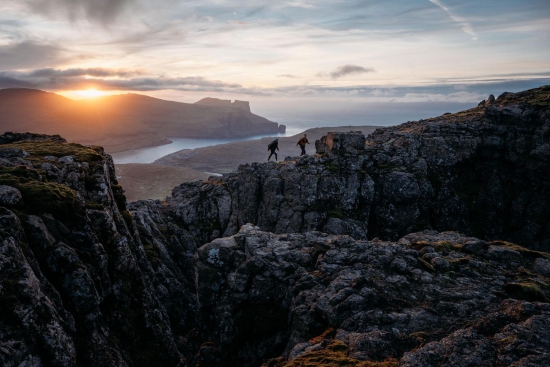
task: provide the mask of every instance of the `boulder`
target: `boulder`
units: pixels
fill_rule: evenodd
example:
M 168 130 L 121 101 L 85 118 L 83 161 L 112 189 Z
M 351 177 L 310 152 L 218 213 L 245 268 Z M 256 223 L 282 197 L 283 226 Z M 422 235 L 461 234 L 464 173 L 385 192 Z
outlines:
M 5 185 L 0 185 L 0 205 L 8 206 L 12 206 L 16 205 L 21 201 L 22 197 L 22 196 L 19 190 L 13 187 Z

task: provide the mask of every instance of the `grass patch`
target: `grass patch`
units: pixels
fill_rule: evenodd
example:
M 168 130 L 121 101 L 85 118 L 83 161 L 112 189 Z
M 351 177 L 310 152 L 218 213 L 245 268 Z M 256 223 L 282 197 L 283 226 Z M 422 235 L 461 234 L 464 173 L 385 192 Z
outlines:
M 98 204 L 90 200 L 86 200 L 86 209 L 97 210 L 104 210 L 104 206 L 102 204 Z
M 330 163 L 329 162 L 326 166 L 327 170 L 329 170 L 329 171 L 334 173 L 339 172 L 339 167 L 337 165 Z
M 528 301 L 533 302 L 535 301 L 546 302 L 546 298 L 544 294 L 536 284 L 530 283 L 507 283 L 504 287 L 505 292 L 512 297 L 516 299 Z
M 341 209 L 332 209 L 327 212 L 329 218 L 330 217 L 342 219 L 343 217 L 343 213 Z
M 381 164 L 377 165 L 377 168 L 383 171 L 387 171 L 391 170 L 395 168 L 398 168 L 399 166 L 393 164 L 383 163 L 385 164 Z
M 73 156 L 76 161 L 81 162 L 87 162 L 100 161 L 104 157 L 92 149 L 76 143 L 62 143 L 50 141 L 22 141 L 3 145 L 4 148 L 19 148 L 25 151 L 31 155 L 31 157 L 37 157 L 52 156 L 56 157 Z
M 131 230 L 133 226 L 133 217 L 129 210 L 124 210 L 120 212 L 129 230 Z
M 440 241 L 432 243 L 427 241 L 419 241 L 417 242 L 411 243 L 411 247 L 412 247 L 417 250 L 419 250 L 426 246 L 432 246 L 436 252 L 448 252 L 453 251 L 460 252 L 462 248 L 462 245 L 456 244 L 451 243 L 453 242 L 445 241 Z
M 434 273 L 435 271 L 435 270 L 432 265 L 423 259 L 421 258 L 419 258 L 417 259 L 419 263 L 423 268 L 429 272 Z
M 369 361 L 361 361 L 348 357 L 348 349 L 347 345 L 340 341 L 336 340 L 329 344 L 325 349 L 308 353 L 305 354 L 289 362 L 284 362 L 271 366 L 274 367 L 397 367 L 399 362 L 395 359 L 391 358 L 384 361 L 377 362 Z
M 456 244 L 446 241 L 439 241 L 437 242 L 436 242 L 431 245 L 435 250 L 437 252 L 442 252 L 459 251 L 462 249 L 462 245 Z
M 140 239 L 143 246 L 147 258 L 153 267 L 153 269 L 157 269 L 161 264 L 160 260 L 159 259 L 158 254 L 152 243 L 146 238 L 144 236 L 140 235 Z
M 42 182 L 36 179 L 38 173 L 23 166 L 17 167 L 0 167 L 0 185 L 6 185 L 14 187 L 21 192 L 23 200 L 23 204 L 21 208 L 25 213 L 38 214 L 49 213 L 57 217 L 70 218 L 74 217 L 77 210 L 75 206 L 76 202 L 76 192 L 67 186 L 55 183 Z
M 550 254 L 545 252 L 537 251 L 528 249 L 519 245 L 505 241 L 493 241 L 488 243 L 489 245 L 502 246 L 518 252 L 524 256 L 536 258 L 542 258 L 549 259 L 550 261 Z

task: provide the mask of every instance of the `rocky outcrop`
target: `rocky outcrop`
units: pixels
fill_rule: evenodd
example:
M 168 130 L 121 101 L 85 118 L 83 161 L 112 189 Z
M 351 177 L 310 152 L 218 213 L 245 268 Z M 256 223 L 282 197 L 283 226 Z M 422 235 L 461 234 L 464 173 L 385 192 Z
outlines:
M 530 272 L 535 263 L 550 256 L 544 253 L 532 254 L 527 250 L 501 243 L 490 243 L 451 232 L 442 233 L 427 231 L 408 235 L 396 242 L 374 241 L 357 241 L 347 236 L 333 236 L 315 232 L 276 235 L 261 231 L 256 227 L 246 224 L 235 236 L 215 240 L 197 250 L 196 281 L 201 317 L 207 328 L 207 338 L 217 346 L 219 357 L 216 366 L 257 366 L 264 362 L 267 366 L 324 365 L 304 362 L 320 353 L 331 359 L 331 346 L 337 343 L 349 359 L 356 362 L 345 365 L 362 365 L 362 361 L 383 362 L 397 366 L 484 365 L 543 365 L 550 357 L 548 346 L 550 342 L 546 329 L 550 324 L 550 308 L 546 301 L 550 294 L 545 279 Z M 266 363 L 268 357 L 284 356 Z
M 225 100 L 216 98 L 206 97 L 194 103 L 197 105 L 213 106 L 222 107 L 231 107 L 240 108 L 248 112 L 251 112 L 250 107 L 250 103 L 247 101 L 242 101 L 236 100 L 232 103 L 231 100 Z
M 241 225 L 251 221 L 264 230 L 281 233 L 317 230 L 329 233 L 345 233 L 357 238 L 382 238 L 395 240 L 408 233 L 425 229 L 454 230 L 487 239 L 505 239 L 535 249 L 550 250 L 548 218 L 550 214 L 550 118 L 548 101 L 550 86 L 515 94 L 505 94 L 486 105 L 462 112 L 377 130 L 365 139 L 360 133 L 330 134 L 315 144 L 319 155 L 286 159 L 281 163 L 242 165 L 236 172 L 204 182 L 183 184 L 174 189 L 170 204 L 189 229 L 203 241 L 222 235 L 233 235 Z
M 163 262 L 162 272 L 147 254 L 149 241 L 147 230 L 138 235 L 136 224 L 141 225 L 141 217 L 137 215 L 137 224 L 126 209 L 121 187 L 117 185 L 112 160 L 98 147 L 87 148 L 76 144 L 67 144 L 60 138 L 26 134 L 5 134 L 0 139 L 2 152 L 11 152 L 9 157 L 2 158 L 0 169 L 0 184 L 2 188 L 2 206 L 0 210 L 0 326 L 0 363 L 4 366 L 175 366 L 182 356 L 177 344 L 181 328 L 190 318 L 185 314 L 193 310 L 194 296 L 186 290 L 183 298 L 174 288 L 185 289 L 179 282 L 185 283 L 185 251 L 178 249 L 172 262 Z M 174 302 L 192 305 L 181 310 L 171 307 Z M 180 238 L 176 236 L 164 242 L 176 247 Z M 161 233 L 155 233 L 155 239 L 163 238 Z M 170 321 L 174 316 L 178 323 Z
M 316 144 L 319 154 L 272 163 L 244 165 L 236 172 L 202 182 L 179 185 L 167 201 L 146 200 L 126 205 L 122 187 L 116 181 L 112 159 L 100 148 L 67 143 L 59 136 L 6 133 L 0 137 L 0 360 L 4 366 L 269 366 L 460 366 L 464 365 L 541 366 L 549 364 L 550 288 L 550 255 L 545 252 L 548 229 L 549 87 L 516 94 L 506 94 L 470 111 L 379 130 L 365 139 L 362 133 L 330 134 Z

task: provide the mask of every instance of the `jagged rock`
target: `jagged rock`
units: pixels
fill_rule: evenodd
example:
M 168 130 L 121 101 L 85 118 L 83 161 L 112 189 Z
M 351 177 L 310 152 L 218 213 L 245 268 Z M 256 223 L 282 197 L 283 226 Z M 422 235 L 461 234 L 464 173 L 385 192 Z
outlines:
M 0 150 L 10 153 L 0 160 L 0 185 L 12 187 L 22 194 L 12 211 L 0 206 L 0 365 L 19 366 L 245 366 L 292 367 L 336 362 L 359 366 L 374 363 L 390 366 L 491 365 L 541 366 L 549 364 L 548 254 L 537 250 L 548 248 L 549 182 L 550 147 L 548 102 L 550 86 L 529 91 L 502 95 L 494 102 L 464 112 L 378 130 L 366 139 L 359 133 L 334 134 L 323 142 L 324 155 L 287 159 L 281 163 L 242 165 L 237 172 L 207 181 L 180 185 L 166 202 L 148 200 L 126 205 L 123 190 L 116 181 L 113 160 L 100 148 L 68 144 L 58 136 L 7 133 L 0 136 Z
M 126 366 L 175 365 L 183 355 L 176 345 L 176 338 L 182 338 L 179 329 L 187 320 L 183 315 L 193 309 L 175 310 L 171 302 L 193 303 L 193 294 L 179 290 L 187 296 L 167 301 L 173 289 L 183 285 L 177 282 L 178 276 L 190 281 L 182 275 L 187 265 L 182 259 L 178 265 L 176 274 L 163 273 L 159 282 L 147 252 L 146 234 L 139 235 L 131 214 L 126 209 L 122 189 L 117 185 L 112 159 L 99 148 L 91 148 L 65 143 L 61 138 L 27 134 L 7 134 L 0 136 L 1 148 L 8 151 L 25 150 L 35 164 L 48 169 L 47 178 L 31 167 L 1 165 L 0 183 L 16 202 L 17 211 L 0 208 L 0 308 L 0 364 L 4 366 L 75 366 L 85 364 L 99 366 Z M 185 252 L 179 250 L 171 255 L 174 262 L 185 257 Z M 58 157 L 72 156 L 63 163 L 50 159 L 54 154 Z M 11 162 L 18 162 L 16 157 L 6 158 Z M 172 263 L 165 259 L 166 268 Z M 154 236 L 158 243 L 161 234 Z M 172 241 L 165 239 L 165 247 Z
M 538 273 L 544 276 L 549 277 L 550 277 L 550 260 L 541 258 L 537 258 L 534 263 L 533 270 Z
M 491 94 L 487 99 L 485 102 L 485 104 L 489 105 L 494 103 L 495 102 L 495 98 L 494 95 Z
M 11 206 L 15 205 L 20 202 L 20 201 L 22 197 L 20 191 L 13 187 L 5 185 L 0 185 L 0 205 Z
M 433 257 L 435 258 L 431 259 L 431 264 L 434 268 L 435 269 L 443 272 L 449 270 L 451 267 L 450 263 L 446 260 L 440 257 Z
M 283 360 L 299 358 L 326 349 L 325 337 L 315 338 L 331 328 L 335 330 L 331 338 L 343 342 L 348 357 L 359 361 L 401 360 L 399 365 L 416 366 L 439 366 L 445 361 L 451 365 L 492 364 L 515 355 L 507 346 L 517 348 L 523 342 L 531 343 L 527 352 L 520 359 L 540 361 L 550 357 L 546 345 L 550 340 L 544 328 L 550 320 L 550 308 L 547 303 L 531 303 L 505 299 L 504 286 L 523 278 L 521 268 L 530 268 L 536 259 L 520 256 L 515 270 L 497 259 L 486 260 L 480 256 L 461 253 L 462 244 L 477 240 L 451 232 L 441 233 L 427 231 L 410 235 L 396 243 L 377 241 L 356 241 L 346 236 L 329 236 L 316 232 L 277 235 L 260 231 L 258 227 L 246 225 L 235 236 L 216 240 L 199 248 L 197 252 L 197 280 L 201 317 L 209 327 L 205 338 L 215 344 L 222 357 L 219 366 L 256 366 L 269 357 L 284 356 Z M 434 252 L 440 251 L 435 266 L 445 272 L 430 273 L 418 259 L 420 246 L 424 248 L 431 246 Z M 515 324 L 530 325 L 534 320 L 540 320 L 532 334 L 514 332 L 520 339 L 502 341 Z M 491 319 L 500 320 L 491 329 L 483 324 L 494 323 Z M 315 243 L 329 244 L 329 248 L 319 249 Z M 483 277 L 475 272 L 483 262 Z M 279 359 L 267 365 L 285 365 Z M 479 331 L 471 327 L 472 323 L 479 325 Z M 506 317 L 496 316 L 502 311 Z
M 351 235 L 355 238 L 381 238 L 395 240 L 409 233 L 426 229 L 454 230 L 484 239 L 503 239 L 534 249 L 550 251 L 550 229 L 546 219 L 550 209 L 550 147 L 547 131 L 550 125 L 547 99 L 550 92 L 550 86 L 503 96 L 498 101 L 455 114 L 379 129 L 365 139 L 360 133 L 330 133 L 316 144 L 318 155 L 287 159 L 281 164 L 260 164 L 244 165 L 236 172 L 200 183 L 183 184 L 174 189 L 170 204 L 186 228 L 206 242 L 212 238 L 236 233 L 241 225 L 250 222 L 275 233 L 318 231 Z M 468 245 L 472 251 L 480 251 L 484 245 Z

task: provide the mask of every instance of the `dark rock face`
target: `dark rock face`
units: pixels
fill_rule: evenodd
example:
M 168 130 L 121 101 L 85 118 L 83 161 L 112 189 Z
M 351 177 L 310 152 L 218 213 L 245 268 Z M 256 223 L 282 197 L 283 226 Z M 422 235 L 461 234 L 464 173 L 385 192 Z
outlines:
M 482 365 L 543 365 L 550 357 L 550 338 L 546 329 L 550 324 L 550 307 L 545 302 L 550 293 L 547 288 L 537 286 L 544 279 L 526 273 L 549 254 L 540 253 L 537 259 L 517 252 L 517 257 L 493 258 L 484 245 L 474 253 L 463 252 L 464 245 L 475 243 L 487 244 L 477 239 L 450 232 L 441 233 L 428 231 L 408 235 L 396 242 L 354 240 L 347 236 L 333 236 L 315 232 L 276 235 L 260 231 L 258 227 L 246 225 L 235 236 L 216 240 L 198 249 L 196 271 L 201 318 L 208 328 L 207 338 L 217 345 L 222 356 L 219 366 L 257 366 L 270 357 L 282 355 L 289 360 L 304 359 L 312 352 L 325 349 L 330 342 L 338 341 L 345 345 L 348 357 L 357 361 L 399 361 L 399 366 Z M 518 284 L 522 291 L 515 294 L 513 301 L 506 292 L 509 284 Z M 504 245 L 489 246 L 502 252 L 514 251 Z M 426 254 L 431 254 L 433 264 L 446 264 L 432 267 L 426 260 Z M 531 287 L 540 298 L 532 300 Z
M 440 230 L 454 230 L 488 239 L 504 239 L 535 249 L 550 250 L 550 116 L 547 100 L 550 88 L 544 87 L 521 93 L 503 95 L 489 105 L 454 114 L 377 130 L 365 140 L 361 133 L 329 134 L 316 144 L 317 152 L 323 155 L 287 159 L 281 164 L 256 164 L 240 166 L 238 171 L 203 183 L 183 184 L 174 190 L 171 205 L 191 231 L 197 235 L 202 234 L 202 242 L 214 237 L 234 234 L 242 224 L 250 222 L 265 230 L 282 233 L 318 230 L 330 233 L 348 234 L 356 238 L 381 238 L 395 240 L 408 233 L 429 228 Z
M 1 149 L 20 149 L 27 154 L 8 158 L 0 168 L 0 182 L 19 192 L 22 198 L 8 203 L 10 210 L 0 207 L 0 308 L 0 365 L 6 366 L 125 366 L 176 365 L 182 356 L 176 347 L 178 327 L 188 321 L 184 314 L 194 306 L 172 313 L 171 303 L 194 298 L 186 291 L 186 298 L 177 298 L 180 294 L 170 294 L 174 287 L 166 287 L 159 291 L 168 275 L 159 282 L 156 269 L 146 252 L 131 216 L 125 207 L 122 189 L 116 183 L 112 160 L 99 148 L 88 148 L 74 144 L 67 144 L 56 138 L 13 134 L 2 139 L 11 141 Z M 184 270 L 183 264 L 172 276 L 172 282 L 176 283 Z M 187 253 L 179 250 L 173 261 L 183 261 Z M 160 301 L 169 294 L 171 298 L 164 308 Z M 177 315 L 179 324 L 171 324 L 170 315 Z M 177 247 L 178 237 L 165 242 Z M 164 268 L 169 268 L 173 263 L 165 262 Z M 162 234 L 156 233 L 156 239 L 162 238 Z M 147 241 L 147 231 L 142 235 Z
M 242 166 L 234 173 L 202 182 L 179 185 L 167 202 L 148 200 L 126 205 L 122 187 L 117 184 L 112 159 L 100 148 L 69 144 L 58 136 L 6 133 L 0 137 L 0 360 L 1 366 L 264 366 L 268 367 L 329 366 L 544 366 L 549 364 L 550 288 L 550 254 L 538 250 L 548 247 L 550 127 L 548 108 L 550 87 L 514 94 L 505 94 L 470 111 L 379 130 L 366 139 L 361 133 L 331 134 L 315 144 L 320 155 Z

